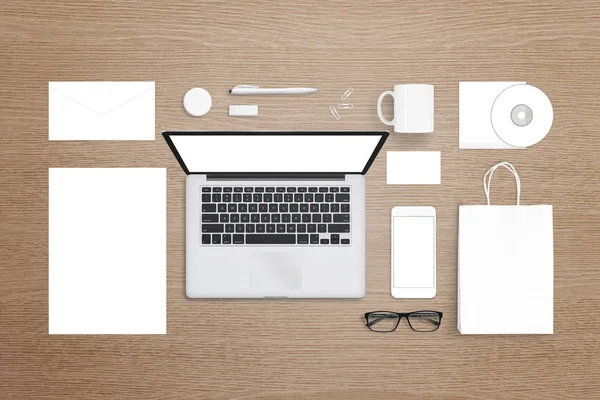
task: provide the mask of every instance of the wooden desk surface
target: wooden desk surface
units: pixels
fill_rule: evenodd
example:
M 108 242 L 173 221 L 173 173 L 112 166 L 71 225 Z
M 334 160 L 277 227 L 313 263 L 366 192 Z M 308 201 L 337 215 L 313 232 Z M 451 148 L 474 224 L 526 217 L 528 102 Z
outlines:
M 600 250 L 599 172 L 600 4 L 596 1 L 353 1 L 139 1 L 4 0 L 0 5 L 0 276 L 0 397 L 10 399 L 377 399 L 400 398 L 423 399 L 591 399 L 600 397 Z M 379 93 L 401 82 L 435 84 L 435 134 L 418 136 L 392 135 L 367 176 L 367 294 L 363 300 L 249 301 L 191 301 L 184 296 L 184 175 L 159 133 L 166 129 L 283 130 L 382 129 L 374 107 Z M 168 167 L 168 334 L 164 336 L 48 336 L 47 168 L 51 167 Z M 482 177 L 488 167 L 502 160 L 513 162 L 522 177 L 522 203 L 554 205 L 555 265 L 555 334 L 548 336 L 461 336 L 456 329 L 457 221 L 459 204 L 483 203 Z M 156 140 L 151 142 L 48 142 L 47 137 L 47 82 L 65 80 L 156 80 Z M 458 84 L 460 80 L 524 80 L 544 90 L 554 104 L 555 122 L 549 137 L 526 151 L 458 151 Z M 435 205 L 438 215 L 438 294 L 434 300 L 394 300 L 389 295 L 390 269 L 389 211 L 395 205 Z M 385 186 L 385 151 L 403 149 L 442 150 L 443 185 L 428 187 Z M 377 335 L 364 328 L 362 313 L 376 309 L 408 310 L 426 308 L 444 311 L 443 327 L 434 334 L 417 334 L 402 326 L 395 334 Z M 298 97 L 231 98 L 226 90 L 240 84 L 318 86 L 317 95 Z M 213 109 L 203 118 L 188 117 L 180 105 L 186 89 L 204 86 L 213 95 Z M 494 199 L 507 204 L 514 201 L 514 184 L 505 170 L 494 181 Z M 349 86 L 356 89 L 350 100 L 356 106 L 336 122 L 327 110 Z M 227 117 L 229 103 L 260 104 L 260 117 L 253 119 Z

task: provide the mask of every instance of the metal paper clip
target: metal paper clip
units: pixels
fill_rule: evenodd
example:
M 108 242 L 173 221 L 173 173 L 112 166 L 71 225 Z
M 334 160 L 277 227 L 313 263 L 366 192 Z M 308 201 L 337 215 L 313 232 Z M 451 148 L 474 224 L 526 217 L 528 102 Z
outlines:
M 336 120 L 340 120 L 340 116 L 335 107 L 336 106 L 331 105 L 330 104 L 329 109 L 331 113 L 334 117 Z
M 353 108 L 353 104 L 338 104 L 337 108 L 340 109 L 351 109 Z
M 354 90 L 353 88 L 349 88 L 341 97 L 341 100 L 345 100 L 346 99 L 352 94 Z

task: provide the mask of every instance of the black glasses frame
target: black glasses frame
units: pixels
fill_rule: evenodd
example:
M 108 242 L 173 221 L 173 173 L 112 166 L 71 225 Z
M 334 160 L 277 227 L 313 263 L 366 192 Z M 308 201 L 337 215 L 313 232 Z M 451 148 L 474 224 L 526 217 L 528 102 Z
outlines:
M 428 310 L 421 310 L 405 313 L 401 313 L 389 311 L 376 311 L 368 312 L 364 314 L 366 322 L 366 325 L 371 331 L 379 333 L 386 333 L 395 331 L 399 325 L 402 318 L 406 318 L 410 328 L 414 331 L 419 332 L 433 332 L 438 330 L 441 324 L 443 313 L 438 311 Z M 418 330 L 413 327 L 411 323 L 409 318 L 411 314 L 417 314 L 420 313 L 436 313 L 439 317 L 439 321 L 428 321 L 438 325 L 432 330 Z M 398 317 L 395 327 L 391 330 L 380 331 L 372 328 L 374 324 L 384 318 L 388 318 L 389 314 Z M 387 315 L 378 319 L 373 322 L 369 323 L 369 316 L 372 314 L 376 314 L 379 313 L 386 313 Z

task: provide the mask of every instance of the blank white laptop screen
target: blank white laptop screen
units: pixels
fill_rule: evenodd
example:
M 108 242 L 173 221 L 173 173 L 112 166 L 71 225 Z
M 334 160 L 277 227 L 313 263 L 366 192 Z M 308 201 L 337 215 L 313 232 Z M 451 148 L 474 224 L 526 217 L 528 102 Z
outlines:
M 291 173 L 295 172 L 312 173 L 320 172 L 361 173 L 378 145 L 382 135 L 349 135 L 339 134 L 329 135 L 275 134 L 259 135 L 218 135 L 212 134 L 174 135 L 170 137 L 183 162 L 190 173 L 219 173 L 250 172 L 263 173 L 272 172 Z
M 434 218 L 421 216 L 410 217 L 394 217 L 393 230 L 394 245 L 393 260 L 393 277 L 394 287 L 401 288 L 434 288 L 434 271 L 433 267 L 434 259 Z

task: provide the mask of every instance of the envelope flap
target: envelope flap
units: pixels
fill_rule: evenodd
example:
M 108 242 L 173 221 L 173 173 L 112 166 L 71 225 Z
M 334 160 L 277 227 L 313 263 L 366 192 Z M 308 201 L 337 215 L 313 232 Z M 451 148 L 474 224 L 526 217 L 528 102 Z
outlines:
M 93 82 L 49 82 L 49 89 L 57 92 L 74 102 L 99 114 L 106 114 L 132 101 L 146 93 L 154 89 L 155 82 L 137 82 L 133 81 L 129 82 L 95 81 Z

